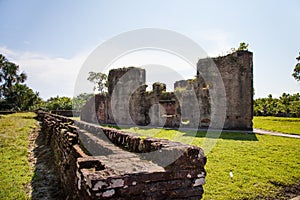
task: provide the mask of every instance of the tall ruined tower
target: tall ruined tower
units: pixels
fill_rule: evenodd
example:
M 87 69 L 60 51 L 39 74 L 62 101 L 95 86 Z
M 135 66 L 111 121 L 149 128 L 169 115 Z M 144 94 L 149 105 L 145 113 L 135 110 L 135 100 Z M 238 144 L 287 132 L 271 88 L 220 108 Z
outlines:
M 145 83 L 145 70 L 140 68 L 132 67 L 127 68 L 123 68 L 110 70 L 108 77 L 108 95 L 109 99 L 108 108 L 108 115 L 111 116 L 109 122 L 112 122 L 120 124 L 141 124 L 145 122 L 144 108 L 143 104 L 144 100 L 144 94 L 146 90 Z
M 213 58 L 211 59 L 216 66 L 221 76 L 225 89 L 225 94 L 218 94 L 220 98 L 215 101 L 216 103 L 220 99 L 226 100 L 226 116 L 223 129 L 237 129 L 252 130 L 253 106 L 253 56 L 252 52 L 246 51 L 238 51 L 225 56 Z M 211 119 L 209 108 L 215 105 L 211 105 L 210 88 L 214 88 L 214 83 L 205 81 L 201 74 L 210 73 L 209 70 L 210 65 L 208 59 L 201 59 L 197 65 L 197 76 L 199 81 L 198 94 L 201 114 L 200 115 L 201 121 L 210 121 Z

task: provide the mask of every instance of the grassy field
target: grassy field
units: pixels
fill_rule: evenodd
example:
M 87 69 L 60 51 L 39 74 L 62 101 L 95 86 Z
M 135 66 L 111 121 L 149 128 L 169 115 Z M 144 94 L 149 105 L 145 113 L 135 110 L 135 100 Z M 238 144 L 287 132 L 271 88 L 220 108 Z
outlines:
M 264 199 L 269 198 L 280 199 L 284 194 L 286 189 L 296 185 L 300 186 L 300 140 L 291 138 L 277 137 L 266 135 L 260 135 L 236 133 L 222 133 L 218 139 L 212 138 L 208 139 L 204 132 L 195 133 L 190 131 L 182 132 L 174 130 L 148 129 L 131 128 L 125 130 L 147 136 L 162 138 L 193 144 L 201 147 L 208 141 L 214 145 L 211 151 L 206 150 L 208 161 L 206 167 L 207 173 L 204 200 L 217 199 Z M 0 199 L 28 199 L 28 189 L 27 185 L 33 177 L 28 161 L 28 136 L 35 122 L 33 113 L 16 114 L 0 116 L 0 143 L 1 147 L 0 160 Z M 289 123 L 291 130 L 298 130 L 293 126 L 297 126 L 297 120 L 296 123 Z M 229 171 L 233 172 L 233 180 L 229 176 Z M 260 117 L 254 119 L 260 121 Z M 272 124 L 268 126 L 275 127 Z M 274 119 L 272 122 L 277 123 Z
M 300 118 L 294 118 L 276 117 L 254 117 L 253 121 L 254 125 L 254 128 L 258 128 L 266 130 L 274 131 L 291 134 L 299 134 L 300 136 Z
M 300 146 L 300 140 L 288 138 L 264 135 L 260 135 L 236 133 L 222 133 L 218 139 L 211 139 L 211 141 L 216 143 L 211 152 L 206 152 L 208 160 L 206 167 L 207 173 L 204 200 L 217 199 L 265 199 L 270 197 L 276 199 L 280 199 L 284 190 L 295 184 L 300 185 L 300 156 L 299 152 Z M 193 145 L 202 146 L 206 139 L 204 132 L 199 132 L 194 136 L 194 132 L 181 132 L 173 130 L 147 129 L 130 128 L 124 130 L 140 134 L 144 136 L 148 136 L 169 139 L 184 142 L 192 142 Z M 231 170 L 233 173 L 233 179 L 230 178 L 229 173 Z
M 34 127 L 35 120 L 32 118 L 36 115 L 33 113 L 16 113 L 18 114 L 6 115 L 0 115 L 0 182 L 0 199 L 28 199 L 28 193 L 29 191 L 28 184 L 31 180 L 33 174 L 28 161 L 28 143 L 29 145 L 28 137 L 32 128 Z

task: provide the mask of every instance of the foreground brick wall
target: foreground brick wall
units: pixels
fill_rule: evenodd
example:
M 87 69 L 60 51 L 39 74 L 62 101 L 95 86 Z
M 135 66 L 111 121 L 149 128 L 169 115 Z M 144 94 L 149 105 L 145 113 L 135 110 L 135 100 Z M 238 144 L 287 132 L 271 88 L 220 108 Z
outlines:
M 38 118 L 42 123 L 42 134 L 46 134 L 47 143 L 51 145 L 53 151 L 55 156 L 55 162 L 58 168 L 65 193 L 69 199 L 182 199 L 201 199 L 203 192 L 202 186 L 205 182 L 205 173 L 204 166 L 206 162 L 206 158 L 201 148 L 161 139 L 147 138 L 142 138 L 134 134 L 120 131 L 70 119 L 65 117 L 38 111 Z

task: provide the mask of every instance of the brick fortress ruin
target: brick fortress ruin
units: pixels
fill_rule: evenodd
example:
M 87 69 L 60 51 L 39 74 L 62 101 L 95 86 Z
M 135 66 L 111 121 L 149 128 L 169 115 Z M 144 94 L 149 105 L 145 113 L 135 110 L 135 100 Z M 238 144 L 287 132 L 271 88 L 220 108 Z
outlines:
M 145 126 L 149 125 L 174 128 L 181 127 L 204 128 L 206 127 L 217 128 L 247 130 L 252 130 L 253 106 L 253 56 L 252 52 L 246 51 L 238 51 L 231 54 L 214 58 L 200 59 L 197 64 L 197 73 L 196 78 L 187 80 L 178 81 L 174 83 L 174 92 L 166 92 L 166 85 L 162 83 L 154 83 L 152 87 L 152 91 L 146 91 L 145 70 L 140 68 L 131 67 L 110 70 L 108 77 L 108 94 L 97 94 L 86 103 L 81 112 L 81 120 L 89 122 L 104 124 L 135 125 Z M 213 78 L 215 76 L 211 70 L 212 60 L 217 68 L 221 76 L 224 86 L 225 94 L 215 94 L 216 99 L 212 102 L 212 90 L 216 85 Z M 217 108 L 219 104 L 224 106 L 224 127 L 214 127 L 213 120 L 214 115 L 213 108 Z M 205 79 L 205 74 L 208 74 L 212 79 Z

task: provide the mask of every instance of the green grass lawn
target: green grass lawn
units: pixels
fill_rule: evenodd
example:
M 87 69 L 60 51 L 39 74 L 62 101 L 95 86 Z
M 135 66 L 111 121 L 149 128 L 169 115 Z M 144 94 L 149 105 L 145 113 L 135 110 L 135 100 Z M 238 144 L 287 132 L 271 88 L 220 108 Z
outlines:
M 254 117 L 253 121 L 254 125 L 254 128 L 257 128 L 267 130 L 274 131 L 291 134 L 299 134 L 300 136 L 300 118 L 294 118 L 276 117 Z
M 73 120 L 75 120 L 79 121 L 80 119 L 80 117 L 69 117 Z
M 208 160 L 206 165 L 207 175 L 207 182 L 204 188 L 205 192 L 204 197 L 205 200 L 216 199 L 264 199 L 268 197 L 272 197 L 276 199 L 280 198 L 281 190 L 285 187 L 291 185 L 300 184 L 300 155 L 299 151 L 300 147 L 300 139 L 295 139 L 265 135 L 260 135 L 237 133 L 222 133 L 219 139 L 209 139 L 216 144 L 210 152 L 206 152 Z M 145 129 L 131 128 L 124 130 L 140 134 L 144 136 L 148 136 L 162 138 L 184 142 L 192 142 L 193 145 L 202 146 L 206 139 L 204 132 L 198 132 L 194 138 L 194 133 L 190 131 L 184 132 L 180 132 L 175 130 Z M 231 170 L 233 173 L 233 179 L 230 178 L 229 173 Z
M 30 166 L 28 160 L 28 143 L 29 145 L 28 137 L 32 128 L 35 126 L 34 113 L 15 113 L 17 114 L 5 115 L 0 115 L 0 182 L 0 199 L 29 199 L 28 192 L 28 184 L 31 180 L 33 174 Z
M 147 136 L 163 138 L 193 144 L 201 147 L 206 141 L 215 142 L 215 145 L 211 151 L 206 151 L 208 161 L 206 166 L 207 174 L 205 189 L 204 199 L 264 199 L 268 197 L 280 198 L 280 193 L 284 187 L 291 185 L 300 184 L 300 140 L 298 139 L 271 136 L 267 135 L 260 135 L 236 133 L 222 133 L 218 139 L 207 139 L 204 132 L 200 132 L 195 135 L 191 131 L 181 132 L 175 130 L 145 129 L 131 128 L 125 130 Z M 0 199 L 28 199 L 28 187 L 25 186 L 31 181 L 33 175 L 28 162 L 28 136 L 35 122 L 33 113 L 19 113 L 21 114 L 4 115 L 0 116 L 0 146 Z M 299 122 L 295 118 L 296 126 L 294 122 L 290 123 L 291 129 L 295 128 Z M 229 171 L 233 172 L 233 180 L 229 176 Z

